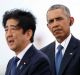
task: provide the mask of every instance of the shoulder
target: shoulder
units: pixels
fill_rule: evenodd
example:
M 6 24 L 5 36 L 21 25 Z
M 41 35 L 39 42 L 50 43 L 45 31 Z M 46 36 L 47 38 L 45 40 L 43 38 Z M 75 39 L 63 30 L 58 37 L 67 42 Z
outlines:
M 51 71 L 50 62 L 47 56 L 39 50 L 36 50 L 36 55 L 35 53 L 31 61 L 31 66 L 30 70 L 32 74 L 33 75 L 41 75 L 39 74 L 43 75 L 47 75 L 45 74 L 52 75 L 51 73 L 53 73 Z
M 73 36 L 72 35 L 70 42 L 71 43 L 72 43 L 77 46 L 80 46 L 80 40 L 76 38 Z
M 32 61 L 31 62 L 34 67 L 35 64 L 35 67 L 42 67 L 40 66 L 45 67 L 43 66 L 44 64 L 47 68 L 47 66 L 50 67 L 50 62 L 48 56 L 39 50 L 36 49 L 35 51 L 36 51 L 32 58 Z
M 46 51 L 46 52 L 52 49 L 54 49 L 55 45 L 55 42 L 53 42 L 44 47 L 40 49 L 43 53 L 44 52 Z
M 14 58 L 13 56 L 9 61 L 8 64 L 9 66 L 11 64 Z
M 44 63 L 42 62 L 49 63 L 50 62 L 48 56 L 41 51 L 35 48 L 34 53 L 32 57 L 32 63 Z
M 36 61 L 41 61 L 39 62 L 44 61 L 50 62 L 49 61 L 49 60 L 47 56 L 48 55 L 45 55 L 42 51 L 38 50 L 36 50 L 36 54 L 34 56 L 34 60 L 36 57 Z
M 8 67 L 9 69 L 12 63 L 13 59 L 14 58 L 11 58 L 8 63 L 6 69 L 7 67 L 6 71 L 6 73 L 8 69 L 9 71 Z

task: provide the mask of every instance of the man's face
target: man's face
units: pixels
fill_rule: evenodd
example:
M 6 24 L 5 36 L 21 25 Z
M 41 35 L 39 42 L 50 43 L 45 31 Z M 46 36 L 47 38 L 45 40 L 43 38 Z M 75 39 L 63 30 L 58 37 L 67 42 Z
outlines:
M 11 49 L 17 53 L 24 49 L 28 42 L 30 38 L 28 37 L 27 32 L 23 34 L 23 30 L 16 25 L 18 25 L 18 21 L 14 19 L 8 19 L 6 23 L 5 30 L 6 33 L 5 34 L 7 42 L 10 48 Z
M 58 42 L 62 42 L 70 33 L 70 18 L 67 17 L 65 12 L 61 9 L 54 9 L 56 10 L 52 10 L 48 11 L 47 15 L 48 27 L 52 33 L 58 41 Z

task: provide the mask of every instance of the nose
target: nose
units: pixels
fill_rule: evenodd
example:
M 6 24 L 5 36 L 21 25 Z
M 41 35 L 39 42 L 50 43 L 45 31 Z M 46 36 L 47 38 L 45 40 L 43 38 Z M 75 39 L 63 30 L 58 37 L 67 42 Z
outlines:
M 9 27 L 8 30 L 6 32 L 6 37 L 11 37 L 12 35 L 12 31 Z
M 54 20 L 53 25 L 53 27 L 58 27 L 59 25 L 58 21 Z

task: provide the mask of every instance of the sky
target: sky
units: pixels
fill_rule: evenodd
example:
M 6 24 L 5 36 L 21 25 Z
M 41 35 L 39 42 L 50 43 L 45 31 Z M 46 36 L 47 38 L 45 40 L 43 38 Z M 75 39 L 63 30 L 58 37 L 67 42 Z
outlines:
M 37 46 L 35 47 L 39 49 L 45 46 L 55 40 L 54 36 L 52 36 L 52 35 L 48 28 L 47 27 L 46 17 L 46 13 L 48 9 L 51 5 L 58 4 L 63 4 L 67 6 L 70 10 L 71 12 L 71 16 L 75 17 L 74 18 L 74 23 L 72 27 L 71 25 L 71 32 L 76 38 L 80 39 L 80 24 L 79 26 L 80 22 L 79 20 L 80 18 L 80 1 L 78 0 L 0 0 L 0 37 L 1 35 L 0 40 L 0 75 L 4 75 L 6 68 L 8 62 L 10 58 L 14 56 L 14 52 L 11 51 L 8 46 L 5 39 L 5 34 L 4 29 L 2 25 L 2 20 L 4 12 L 8 10 L 15 9 L 17 8 L 26 10 L 31 12 L 36 18 L 37 23 L 36 26 L 37 27 L 34 38 L 34 45 Z

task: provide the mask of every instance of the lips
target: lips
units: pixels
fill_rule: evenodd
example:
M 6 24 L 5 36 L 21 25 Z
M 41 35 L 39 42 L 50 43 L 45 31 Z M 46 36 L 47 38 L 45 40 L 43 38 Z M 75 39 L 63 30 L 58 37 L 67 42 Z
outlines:
M 14 40 L 8 40 L 8 44 L 11 45 L 14 43 Z
M 63 29 L 56 29 L 52 32 L 56 33 L 60 33 L 62 30 Z

